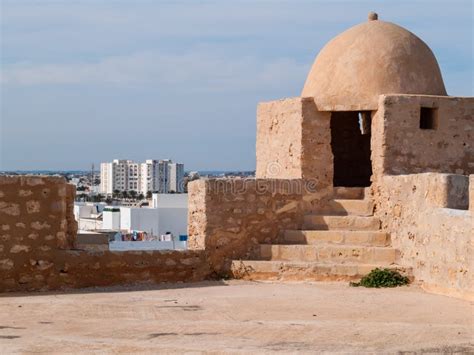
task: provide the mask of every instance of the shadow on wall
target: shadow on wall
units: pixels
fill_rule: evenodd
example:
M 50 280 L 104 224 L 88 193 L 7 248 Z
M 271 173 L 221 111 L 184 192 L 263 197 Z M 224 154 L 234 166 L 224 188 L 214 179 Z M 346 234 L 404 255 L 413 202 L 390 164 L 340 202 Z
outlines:
M 446 208 L 465 210 L 469 210 L 469 194 L 470 184 L 468 176 L 458 175 L 444 175 L 442 178 L 446 180 L 440 184 L 444 189 L 444 193 L 445 199 L 444 204 Z

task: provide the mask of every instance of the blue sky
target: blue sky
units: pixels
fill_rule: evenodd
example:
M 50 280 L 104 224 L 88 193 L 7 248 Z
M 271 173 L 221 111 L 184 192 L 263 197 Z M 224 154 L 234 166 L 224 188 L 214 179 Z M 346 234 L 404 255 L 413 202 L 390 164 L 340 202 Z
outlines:
M 1 0 L 1 71 L 0 170 L 33 169 L 87 169 L 91 164 L 118 158 L 142 160 L 149 158 L 169 158 L 184 163 L 186 170 L 253 170 L 255 166 L 255 115 L 258 102 L 299 95 L 313 60 L 325 43 L 344 30 L 365 20 L 370 10 L 378 12 L 380 19 L 396 23 L 410 30 L 426 41 L 437 56 L 449 95 L 473 96 L 473 1 L 465 1 L 164 1 L 62 0 L 50 1 Z

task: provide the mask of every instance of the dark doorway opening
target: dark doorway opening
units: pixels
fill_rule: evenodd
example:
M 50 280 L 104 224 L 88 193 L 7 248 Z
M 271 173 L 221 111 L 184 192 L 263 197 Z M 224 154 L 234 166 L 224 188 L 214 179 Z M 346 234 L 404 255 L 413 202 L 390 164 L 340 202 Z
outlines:
M 333 112 L 331 116 L 331 144 L 334 161 L 334 175 L 333 182 L 334 186 L 357 187 L 365 187 L 370 186 L 370 179 L 372 174 L 371 153 L 370 143 L 371 137 L 370 127 L 371 125 L 371 111 L 365 111 L 359 112 L 355 111 L 346 111 L 342 112 Z

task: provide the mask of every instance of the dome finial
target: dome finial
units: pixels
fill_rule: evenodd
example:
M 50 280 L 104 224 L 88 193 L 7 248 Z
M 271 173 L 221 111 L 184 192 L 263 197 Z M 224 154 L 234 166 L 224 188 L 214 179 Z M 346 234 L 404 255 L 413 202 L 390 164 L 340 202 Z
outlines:
M 368 16 L 368 20 L 371 21 L 378 20 L 378 14 L 375 12 L 371 12 L 373 11 L 369 12 Z

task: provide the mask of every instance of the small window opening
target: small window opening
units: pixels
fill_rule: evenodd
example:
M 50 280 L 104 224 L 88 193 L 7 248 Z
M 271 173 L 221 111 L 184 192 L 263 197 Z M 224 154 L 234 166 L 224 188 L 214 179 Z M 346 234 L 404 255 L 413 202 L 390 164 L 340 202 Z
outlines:
M 438 120 L 437 108 L 433 108 L 421 107 L 420 110 L 420 129 L 426 129 L 433 130 L 437 129 L 438 124 L 437 120 Z

